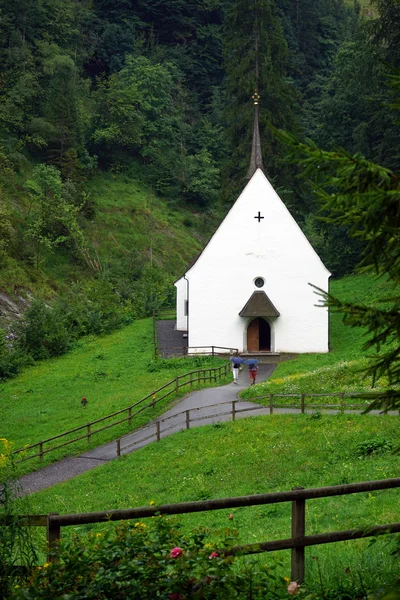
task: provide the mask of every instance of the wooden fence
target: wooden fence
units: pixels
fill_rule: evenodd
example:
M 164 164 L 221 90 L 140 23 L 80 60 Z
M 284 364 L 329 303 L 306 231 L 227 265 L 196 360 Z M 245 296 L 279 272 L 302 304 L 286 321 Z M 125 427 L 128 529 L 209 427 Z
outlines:
M 38 457 L 42 463 L 44 455 L 85 439 L 90 444 L 94 435 L 126 422 L 131 425 L 132 419 L 149 408 L 153 408 L 161 401 L 166 398 L 177 394 L 180 389 L 188 386 L 192 387 L 196 384 L 204 384 L 208 382 L 216 382 L 220 378 L 226 376 L 230 370 L 230 362 L 218 367 L 193 371 L 177 377 L 151 393 L 132 405 L 100 418 L 69 430 L 65 432 L 16 450 L 12 453 L 19 458 L 14 462 L 19 463 Z M 94 427 L 118 417 L 119 419 L 94 430 Z M 66 437 L 74 434 L 80 434 L 76 437 L 63 441 Z M 62 442 L 47 448 L 48 444 L 55 441 Z M 35 451 L 32 455 L 29 451 Z
M 21 524 L 28 526 L 45 526 L 47 530 L 47 537 L 49 553 L 48 561 L 54 560 L 53 550 L 60 539 L 62 527 L 153 517 L 158 514 L 173 515 L 254 506 L 291 502 L 292 506 L 291 525 L 291 538 L 236 546 L 224 551 L 224 555 L 243 555 L 282 550 L 291 549 L 291 580 L 300 583 L 304 581 L 305 565 L 305 547 L 400 532 L 400 523 L 395 523 L 310 535 L 306 535 L 306 500 L 324 498 L 388 489 L 400 488 L 400 478 L 389 479 L 309 489 L 297 488 L 291 491 L 190 502 L 135 508 L 76 514 L 61 515 L 54 513 L 46 515 L 30 515 L 21 517 Z M 0 523 L 7 524 L 4 518 Z
M 184 429 L 189 429 L 192 423 L 209 422 L 215 419 L 225 421 L 230 420 L 235 421 L 237 415 L 244 413 L 261 415 L 266 414 L 273 414 L 275 409 L 280 410 L 284 409 L 295 410 L 302 414 L 308 410 L 323 409 L 336 413 L 342 414 L 347 410 L 359 411 L 365 409 L 365 405 L 345 403 L 345 397 L 343 393 L 337 394 L 331 394 L 298 394 L 299 400 L 297 404 L 287 405 L 273 402 L 275 397 L 288 397 L 292 399 L 297 395 L 272 394 L 268 396 L 269 401 L 268 405 L 241 406 L 242 400 L 234 400 L 185 410 L 167 417 L 157 419 L 154 423 L 147 425 L 116 440 L 115 452 L 117 457 L 123 454 L 132 452 L 135 448 L 151 442 L 160 441 L 168 432 L 175 433 Z M 313 397 L 332 396 L 341 398 L 338 404 L 306 404 L 306 396 Z M 206 408 L 207 414 L 198 414 Z M 215 413 L 210 413 L 210 409 L 216 409 Z
M 231 415 L 234 421 L 237 414 L 265 411 L 272 415 L 275 409 L 292 409 L 304 413 L 308 410 L 317 410 L 322 409 L 335 411 L 343 413 L 347 410 L 361 411 L 366 409 L 366 403 L 360 404 L 346 402 L 346 398 L 353 399 L 354 395 L 346 395 L 342 393 L 310 394 L 302 393 L 300 394 L 270 394 L 266 396 L 260 396 L 254 399 L 268 399 L 268 403 L 264 405 L 260 404 L 250 407 L 238 407 L 238 400 L 207 406 L 208 409 L 227 405 L 227 410 L 204 416 L 191 416 L 198 414 L 201 408 L 194 408 L 163 419 L 159 419 L 156 423 L 142 427 L 116 440 L 116 456 L 149 440 L 159 441 L 164 433 L 173 429 L 177 432 L 183 428 L 179 425 L 173 424 L 162 429 L 162 424 L 175 418 L 184 415 L 184 428 L 189 429 L 191 423 Z M 93 436 L 100 432 L 126 422 L 131 425 L 132 419 L 148 408 L 154 408 L 157 403 L 186 386 L 216 381 L 220 378 L 227 375 L 230 370 L 230 362 L 223 366 L 195 371 L 179 376 L 143 398 L 134 404 L 111 414 L 39 442 L 14 451 L 13 454 L 22 456 L 17 463 L 38 457 L 41 463 L 44 455 L 81 440 L 86 439 L 89 444 Z M 307 403 L 306 398 L 322 398 L 329 397 L 339 398 L 337 403 Z M 77 437 L 46 449 L 45 445 L 78 432 L 85 432 Z M 94 426 L 121 415 L 125 415 L 118 420 L 94 430 Z M 144 437 L 124 445 L 126 438 L 143 433 Z M 277 402 L 278 398 L 289 398 L 294 401 L 289 404 Z M 38 449 L 36 453 L 23 456 L 30 450 Z M 144 402 L 151 398 L 151 402 L 140 407 Z

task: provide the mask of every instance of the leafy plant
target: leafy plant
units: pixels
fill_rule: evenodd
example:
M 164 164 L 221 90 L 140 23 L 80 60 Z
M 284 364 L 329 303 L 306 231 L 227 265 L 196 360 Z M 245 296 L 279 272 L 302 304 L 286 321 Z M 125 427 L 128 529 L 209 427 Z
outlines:
M 15 481 L 15 472 L 12 454 L 12 445 L 6 438 L 0 438 L 0 598 L 11 598 L 13 586 L 20 575 L 22 569 L 31 567 L 38 560 L 31 534 L 31 528 L 25 527 L 20 523 L 19 518 L 21 512 L 21 502 L 18 498 L 18 485 Z
M 391 441 L 384 438 L 380 436 L 375 437 L 356 444 L 355 451 L 356 456 L 361 457 L 369 456 L 373 454 L 388 452 L 392 451 L 393 447 L 393 443 Z
M 76 600 L 98 598 L 140 600 L 159 598 L 174 600 L 204 599 L 225 600 L 233 596 L 239 600 L 247 598 L 257 600 L 287 597 L 287 582 L 273 569 L 268 569 L 252 563 L 236 568 L 232 557 L 224 557 L 224 550 L 229 549 L 236 539 L 238 533 L 228 528 L 212 537 L 209 530 L 202 528 L 184 536 L 174 521 L 160 516 L 155 518 L 149 526 L 141 521 L 133 522 L 117 527 L 114 536 L 110 533 L 90 533 L 86 538 L 75 536 L 70 543 L 62 544 L 52 557 L 58 562 L 47 563 L 36 570 L 30 580 L 15 590 L 15 598 L 51 600 L 59 596 Z

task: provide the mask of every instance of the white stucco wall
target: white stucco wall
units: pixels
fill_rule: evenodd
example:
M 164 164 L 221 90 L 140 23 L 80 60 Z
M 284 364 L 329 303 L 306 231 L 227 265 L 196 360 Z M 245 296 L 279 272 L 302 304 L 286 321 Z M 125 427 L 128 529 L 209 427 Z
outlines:
M 187 317 L 185 314 L 185 302 L 187 299 L 187 282 L 183 277 L 175 282 L 176 290 L 176 298 L 177 316 L 176 329 L 182 331 L 187 331 Z
M 261 170 L 257 170 L 197 261 L 185 274 L 189 284 L 189 346 L 218 345 L 228 347 L 238 347 L 240 351 L 246 350 L 247 336 L 247 326 L 251 319 L 240 317 L 239 313 L 255 290 L 259 290 L 254 284 L 255 277 L 261 277 L 266 281 L 263 289 L 281 315 L 268 320 L 271 326 L 273 352 L 328 352 L 328 309 L 314 307 L 319 300 L 309 283 L 327 291 L 329 273 Z M 178 315 L 185 291 L 179 289 L 181 285 L 178 281 Z M 178 317 L 178 328 L 184 325 L 182 317 Z M 259 212 L 264 218 L 259 222 L 255 217 Z

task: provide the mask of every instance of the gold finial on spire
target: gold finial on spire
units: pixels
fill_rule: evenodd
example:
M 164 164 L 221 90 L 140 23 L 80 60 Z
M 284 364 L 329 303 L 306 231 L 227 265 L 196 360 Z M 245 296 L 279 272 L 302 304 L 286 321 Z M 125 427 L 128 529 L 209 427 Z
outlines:
M 253 101 L 254 101 L 254 105 L 258 105 L 260 97 L 260 94 L 259 96 L 257 89 L 252 97 Z

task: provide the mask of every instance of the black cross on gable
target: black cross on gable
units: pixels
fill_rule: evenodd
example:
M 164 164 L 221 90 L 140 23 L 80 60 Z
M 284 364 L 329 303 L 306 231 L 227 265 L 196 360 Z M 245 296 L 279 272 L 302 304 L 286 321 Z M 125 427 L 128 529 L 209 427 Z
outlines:
M 264 219 L 263 215 L 262 217 L 259 210 L 257 217 L 256 215 L 254 218 L 259 220 L 258 221 L 260 224 L 261 219 Z

